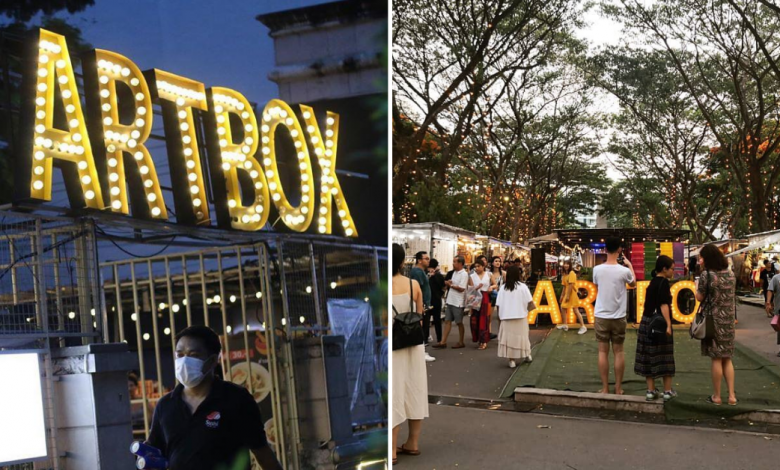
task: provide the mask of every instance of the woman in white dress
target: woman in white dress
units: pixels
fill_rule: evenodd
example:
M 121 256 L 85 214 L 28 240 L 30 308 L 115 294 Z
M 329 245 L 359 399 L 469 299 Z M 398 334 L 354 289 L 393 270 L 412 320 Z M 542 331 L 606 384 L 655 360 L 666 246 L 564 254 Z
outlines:
M 528 312 L 536 309 L 530 289 L 522 282 L 520 269 L 516 266 L 510 266 L 507 271 L 505 283 L 500 287 L 496 303 L 496 307 L 500 320 L 500 326 L 498 338 L 498 357 L 509 359 L 509 368 L 515 368 L 518 361 L 525 359 L 531 362 L 531 345 L 529 337 Z
M 420 456 L 419 441 L 423 419 L 429 417 L 427 376 L 424 345 L 419 345 L 392 351 L 392 382 L 393 398 L 392 402 L 393 464 L 397 463 L 397 454 Z M 405 251 L 399 244 L 393 244 L 391 263 L 393 263 L 392 298 L 393 306 L 398 313 L 410 312 L 410 305 L 418 313 L 423 313 L 423 301 L 421 288 L 417 282 L 401 274 L 405 259 Z M 408 440 L 400 446 L 397 445 L 398 434 L 400 427 L 407 420 L 409 424 Z

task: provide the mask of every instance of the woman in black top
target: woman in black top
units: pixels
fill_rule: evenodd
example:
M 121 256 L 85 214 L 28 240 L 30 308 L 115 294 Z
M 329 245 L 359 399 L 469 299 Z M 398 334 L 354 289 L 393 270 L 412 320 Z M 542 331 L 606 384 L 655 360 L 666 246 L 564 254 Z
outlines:
M 440 270 L 438 261 L 435 259 L 431 259 L 429 265 L 429 280 L 431 292 L 431 299 L 432 309 L 429 311 L 432 316 L 434 328 L 436 333 L 438 343 L 441 343 L 442 333 L 441 313 L 445 284 L 445 279 Z
M 672 388 L 672 379 L 675 374 L 674 349 L 674 342 L 671 325 L 671 308 L 672 298 L 669 281 L 674 277 L 674 262 L 670 257 L 662 255 L 657 260 L 653 278 L 646 291 L 646 299 L 638 334 L 636 352 L 635 373 L 646 378 L 647 386 L 646 400 L 651 401 L 656 400 L 660 394 L 655 387 L 655 379 L 663 376 L 664 391 L 663 396 L 664 402 L 673 399 L 677 394 Z M 661 340 L 650 338 L 650 321 L 655 311 L 659 306 L 666 323 L 666 334 Z
M 762 289 L 764 297 L 764 302 L 766 305 L 767 298 L 767 294 L 769 282 L 773 274 L 772 265 L 768 259 L 764 259 L 762 263 L 762 268 L 759 275 L 762 285 Z

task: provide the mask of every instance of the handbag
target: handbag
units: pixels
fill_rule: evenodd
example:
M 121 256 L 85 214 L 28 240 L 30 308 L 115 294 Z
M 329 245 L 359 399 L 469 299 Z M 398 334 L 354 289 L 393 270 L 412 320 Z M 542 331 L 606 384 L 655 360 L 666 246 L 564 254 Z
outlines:
M 648 325 L 649 330 L 648 335 L 652 341 L 657 343 L 661 342 L 665 339 L 668 326 L 661 310 L 661 304 L 658 304 L 651 315 Z M 663 283 L 659 283 L 657 297 L 660 297 L 660 288 Z
M 773 317 L 770 323 L 774 331 L 779 332 L 780 332 L 780 315 L 773 315 Z
M 482 291 L 477 288 L 472 286 L 467 288 L 465 298 L 465 309 L 479 310 L 481 309 L 482 301 Z
M 412 282 L 410 278 L 410 307 L 408 312 L 400 313 L 396 310 L 395 306 L 393 306 L 394 315 L 393 320 L 393 326 L 392 351 L 420 345 L 424 343 L 425 338 L 422 326 L 422 315 L 414 311 L 413 288 Z
M 690 327 L 690 334 L 692 339 L 705 340 L 710 340 L 715 338 L 715 332 L 714 319 L 708 311 L 709 304 L 708 300 L 710 300 L 710 275 L 708 269 L 707 274 L 707 285 L 705 288 L 705 298 L 698 310 Z

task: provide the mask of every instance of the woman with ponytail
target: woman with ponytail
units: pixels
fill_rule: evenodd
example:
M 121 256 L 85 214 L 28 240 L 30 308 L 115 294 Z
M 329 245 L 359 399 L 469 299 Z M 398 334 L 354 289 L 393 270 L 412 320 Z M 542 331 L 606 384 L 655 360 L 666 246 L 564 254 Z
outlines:
M 657 260 L 655 269 L 652 273 L 652 280 L 647 288 L 643 314 L 638 333 L 636 352 L 635 373 L 646 378 L 647 386 L 646 401 L 656 400 L 661 395 L 655 386 L 655 379 L 659 377 L 663 378 L 664 391 L 663 396 L 664 401 L 669 401 L 678 394 L 672 388 L 672 379 L 675 375 L 674 344 L 671 325 L 671 308 L 672 298 L 669 281 L 674 277 L 674 260 L 662 254 Z M 656 310 L 660 310 L 666 323 L 666 333 L 662 338 L 652 337 L 651 332 L 651 322 Z

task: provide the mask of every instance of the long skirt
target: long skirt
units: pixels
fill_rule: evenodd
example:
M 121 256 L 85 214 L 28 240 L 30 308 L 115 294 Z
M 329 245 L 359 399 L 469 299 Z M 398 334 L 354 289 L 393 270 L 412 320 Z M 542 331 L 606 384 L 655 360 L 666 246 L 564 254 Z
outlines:
M 640 324 L 637 338 L 636 355 L 634 371 L 638 375 L 648 378 L 656 378 L 666 376 L 674 376 L 676 371 L 675 367 L 674 352 L 674 341 L 673 336 L 666 336 L 662 341 L 656 342 L 649 337 L 650 328 L 649 326 L 652 315 L 644 315 Z
M 486 344 L 490 341 L 490 335 L 489 331 L 490 323 L 490 316 L 488 313 L 490 310 L 490 301 L 488 292 L 482 292 L 482 299 L 481 306 L 479 311 L 472 311 L 470 323 L 472 336 L 472 341 L 475 342 Z
M 522 359 L 531 355 L 531 343 L 529 337 L 529 327 L 527 318 L 518 319 L 502 320 L 500 326 L 498 337 L 498 357 L 513 359 Z
M 392 421 L 391 426 L 396 427 L 408 419 L 415 420 L 423 419 L 429 417 L 427 375 L 424 346 L 420 345 L 392 351 L 392 386 L 393 394 Z

